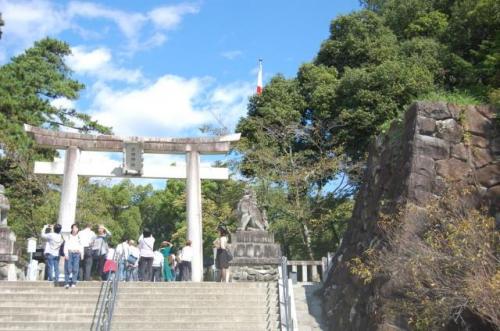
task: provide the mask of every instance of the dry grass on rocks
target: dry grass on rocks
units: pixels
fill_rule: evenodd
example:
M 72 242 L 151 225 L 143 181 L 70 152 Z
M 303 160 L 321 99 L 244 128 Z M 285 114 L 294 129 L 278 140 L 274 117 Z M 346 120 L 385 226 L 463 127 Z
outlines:
M 449 189 L 447 193 L 431 202 L 426 208 L 410 206 L 393 217 L 385 215 L 379 219 L 378 225 L 385 239 L 384 248 L 366 251 L 363 257 L 350 260 L 351 272 L 366 283 L 378 280 L 388 280 L 382 287 L 381 298 L 384 302 L 384 316 L 406 316 L 410 328 L 416 330 L 500 330 L 500 301 L 499 236 L 494 220 L 483 210 L 475 208 L 476 190 Z

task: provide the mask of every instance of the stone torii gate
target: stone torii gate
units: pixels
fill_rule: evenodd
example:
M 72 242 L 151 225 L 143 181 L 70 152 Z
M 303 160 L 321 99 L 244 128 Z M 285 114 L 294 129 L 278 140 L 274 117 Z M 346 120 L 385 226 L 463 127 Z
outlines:
M 179 179 L 187 178 L 187 209 L 188 239 L 192 241 L 193 254 L 192 267 L 192 281 L 199 282 L 203 280 L 202 214 L 201 203 L 201 179 L 210 179 L 221 180 L 229 178 L 228 168 L 206 168 L 200 167 L 200 154 L 224 154 L 229 151 L 231 142 L 237 142 L 240 138 L 240 133 L 218 137 L 173 138 L 122 137 L 110 135 L 95 135 L 53 131 L 24 124 L 24 128 L 33 138 L 40 147 L 55 149 L 66 149 L 65 162 L 35 162 L 34 173 L 43 174 L 63 175 L 63 181 L 58 221 L 62 226 L 63 232 L 69 232 L 71 226 L 75 221 L 78 185 L 78 176 L 130 178 Z M 110 169 L 98 164 L 84 164 L 79 161 L 81 151 L 124 152 L 128 145 L 136 146 L 138 150 L 133 152 L 135 157 L 137 152 L 141 167 L 129 172 L 125 166 Z M 142 170 L 142 152 L 156 154 L 186 154 L 186 167 L 177 166 L 173 167 L 167 167 L 160 172 L 146 169 Z

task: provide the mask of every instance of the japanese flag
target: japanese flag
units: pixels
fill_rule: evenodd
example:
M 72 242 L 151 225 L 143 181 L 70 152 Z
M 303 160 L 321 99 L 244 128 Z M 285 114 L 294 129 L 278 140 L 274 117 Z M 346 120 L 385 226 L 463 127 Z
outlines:
M 263 87 L 262 80 L 262 59 L 259 59 L 258 77 L 257 78 L 257 89 L 256 91 L 258 95 L 261 95 Z

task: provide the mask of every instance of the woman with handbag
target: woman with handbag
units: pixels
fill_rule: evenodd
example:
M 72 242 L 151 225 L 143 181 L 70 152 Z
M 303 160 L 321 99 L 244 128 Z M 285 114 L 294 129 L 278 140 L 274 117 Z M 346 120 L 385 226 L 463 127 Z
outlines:
M 107 275 L 104 271 L 104 264 L 106 260 L 106 256 L 108 252 L 108 244 L 107 242 L 110 236 L 111 238 L 111 232 L 102 224 L 98 226 L 98 230 L 97 235 L 93 242 L 92 248 L 93 262 L 92 266 L 96 266 L 97 272 L 101 279 L 102 280 L 106 280 Z
M 217 248 L 216 259 L 216 268 L 220 270 L 220 282 L 229 282 L 229 273 L 228 269 L 229 267 L 229 263 L 232 259 L 232 257 L 228 250 L 228 232 L 226 228 L 222 226 L 218 226 L 219 237 L 214 242 L 214 247 Z
M 128 255 L 125 262 L 126 266 L 126 281 L 137 281 L 138 279 L 138 262 L 140 254 L 139 249 L 135 246 L 137 246 L 135 241 L 133 240 L 129 240 Z

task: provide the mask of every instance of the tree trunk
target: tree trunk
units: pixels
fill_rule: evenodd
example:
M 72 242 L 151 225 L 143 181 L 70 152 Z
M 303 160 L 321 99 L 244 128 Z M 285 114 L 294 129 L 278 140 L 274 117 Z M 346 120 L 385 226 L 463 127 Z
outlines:
M 302 222 L 302 233 L 304 241 L 306 246 L 307 252 L 308 255 L 310 260 L 313 261 L 314 259 L 313 250 L 312 252 L 311 242 L 310 231 L 308 228 L 307 224 L 304 222 Z

